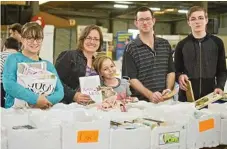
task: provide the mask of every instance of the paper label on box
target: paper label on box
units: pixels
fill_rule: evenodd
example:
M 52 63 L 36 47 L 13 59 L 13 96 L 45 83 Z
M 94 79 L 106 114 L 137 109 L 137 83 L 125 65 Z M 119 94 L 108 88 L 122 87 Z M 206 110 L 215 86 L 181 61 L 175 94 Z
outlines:
M 174 132 L 164 133 L 159 134 L 159 145 L 163 145 L 170 144 L 179 143 L 180 139 L 179 141 L 180 137 L 180 132 L 178 131 Z
M 91 143 L 98 142 L 99 136 L 99 131 L 97 130 L 86 130 L 84 131 L 78 131 L 77 136 L 77 143 Z
M 209 130 L 214 128 L 214 119 L 212 119 L 214 118 L 202 121 L 199 122 L 199 132 L 201 132 Z

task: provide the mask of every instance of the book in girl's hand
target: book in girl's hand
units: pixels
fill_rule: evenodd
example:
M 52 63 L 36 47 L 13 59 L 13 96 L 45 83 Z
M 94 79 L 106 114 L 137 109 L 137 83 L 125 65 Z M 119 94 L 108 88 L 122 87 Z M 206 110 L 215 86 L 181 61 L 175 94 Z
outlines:
M 81 77 L 79 78 L 80 84 L 81 93 L 84 94 L 89 95 L 93 101 L 97 103 L 101 103 L 102 101 L 102 94 L 100 90 L 99 91 L 100 83 L 100 77 L 97 75 L 95 76 Z

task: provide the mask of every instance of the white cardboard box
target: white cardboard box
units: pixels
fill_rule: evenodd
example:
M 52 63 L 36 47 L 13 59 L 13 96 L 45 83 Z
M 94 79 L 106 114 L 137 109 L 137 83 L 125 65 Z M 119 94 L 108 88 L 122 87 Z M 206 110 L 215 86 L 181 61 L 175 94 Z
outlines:
M 5 137 L 1 137 L 1 149 L 8 149 L 7 142 L 7 138 Z
M 49 127 L 47 126 L 46 128 L 28 129 L 30 130 L 24 129 L 17 130 L 11 129 L 9 129 L 8 132 L 8 149 L 61 149 L 61 135 L 60 126 L 58 127 Z
M 125 129 L 120 128 L 115 130 L 113 129 L 110 130 L 110 149 L 150 149 L 151 141 L 151 131 L 150 127 L 143 126 L 145 127 L 140 127 L 136 129 L 127 130 Z
M 6 128 L 12 128 L 14 126 L 20 125 L 24 125 L 28 124 L 28 111 L 19 110 L 9 109 L 5 109 L 1 111 L 1 125 L 5 127 Z
M 61 131 L 60 126 L 52 125 L 40 120 L 38 117 L 35 122 L 30 119 L 29 115 L 32 111 L 36 111 L 41 112 L 38 110 L 18 110 L 10 109 L 5 111 L 2 115 L 3 119 L 3 123 L 6 128 L 8 144 L 8 149 L 61 149 Z M 13 127 L 18 126 L 22 126 L 25 125 L 30 125 L 34 127 L 36 128 L 34 129 L 13 129 Z
M 176 124 L 175 125 L 169 126 L 163 126 L 155 127 L 151 132 L 151 149 L 167 149 L 172 148 L 181 149 L 185 149 L 186 147 L 186 130 L 184 125 Z
M 69 123 L 62 124 L 62 149 L 92 149 L 90 148 L 99 149 L 107 149 L 109 148 L 110 124 L 110 120 L 108 119 L 100 118 L 96 116 L 92 115 L 90 116 L 79 113 L 80 114 L 75 114 L 75 120 L 73 124 L 69 124 Z
M 187 132 L 187 148 L 194 148 L 213 147 L 218 146 L 220 141 L 220 115 L 208 112 L 204 108 L 204 110 L 198 112 L 203 115 L 202 116 L 197 118 L 196 117 L 194 121 L 193 119 L 188 125 Z
M 221 133 L 220 144 L 225 145 L 227 145 L 227 119 L 221 119 Z

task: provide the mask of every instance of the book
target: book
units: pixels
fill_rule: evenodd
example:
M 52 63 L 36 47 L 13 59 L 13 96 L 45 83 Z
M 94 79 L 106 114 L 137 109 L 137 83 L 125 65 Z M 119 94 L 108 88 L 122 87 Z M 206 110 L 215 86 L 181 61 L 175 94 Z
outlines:
M 169 93 L 166 94 L 162 96 L 164 100 L 167 100 L 171 98 L 177 93 L 176 89 L 173 90 Z
M 84 94 L 89 95 L 94 102 L 98 103 L 102 103 L 102 93 L 100 89 L 99 89 L 101 85 L 100 84 L 100 78 L 97 74 L 96 76 L 92 76 L 82 77 L 79 78 L 81 93 Z
M 196 109 L 201 109 L 205 107 L 209 104 L 214 102 L 223 98 L 223 96 L 218 94 L 214 94 L 214 92 L 211 93 L 201 98 L 194 102 L 195 104 Z
M 195 101 L 194 96 L 193 89 L 192 88 L 191 81 L 188 80 L 187 83 L 187 89 L 186 93 L 187 101 L 190 102 L 194 102 Z
M 28 63 L 22 62 L 24 63 L 18 63 L 17 66 L 18 66 L 17 73 L 17 83 L 28 89 L 36 94 L 40 95 L 44 94 L 47 96 L 51 94 L 55 91 L 56 83 L 57 83 L 57 79 L 56 75 L 48 71 L 47 70 L 47 66 L 46 62 L 40 62 Z M 27 103 L 27 102 L 22 99 L 19 99 L 15 98 L 15 102 L 14 103 L 13 108 L 27 108 L 31 106 Z

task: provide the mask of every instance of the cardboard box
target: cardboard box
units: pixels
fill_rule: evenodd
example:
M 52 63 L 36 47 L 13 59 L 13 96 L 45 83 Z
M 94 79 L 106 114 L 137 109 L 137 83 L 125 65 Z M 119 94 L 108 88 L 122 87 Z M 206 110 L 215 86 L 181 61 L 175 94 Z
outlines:
M 205 109 L 201 111 L 198 111 L 197 116 L 194 120 L 191 120 L 187 127 L 187 148 L 194 148 L 213 147 L 218 146 L 220 141 L 220 115 L 209 112 Z
M 220 139 L 220 144 L 225 145 L 227 145 L 227 119 L 221 119 L 221 132 L 220 130 L 221 134 Z
M 142 126 L 144 127 L 141 127 L 134 129 L 127 130 L 122 128 L 116 129 L 115 130 L 113 129 L 110 130 L 110 149 L 150 149 L 151 145 L 151 131 L 150 127 Z
M 61 134 L 60 127 L 61 126 L 57 127 L 46 126 L 46 128 L 28 129 L 17 129 L 19 130 L 9 129 L 8 132 L 8 149 L 61 149 Z
M 214 113 L 219 114 L 220 114 L 221 120 L 220 140 L 220 144 L 222 144 L 227 145 L 227 126 L 226 128 L 227 124 L 227 103 L 222 104 L 216 103 L 212 103 L 214 104 L 209 104 L 208 107 L 208 109 Z
M 22 110 L 9 109 L 5 109 L 1 111 L 1 125 L 5 127 L 6 128 L 12 128 L 13 126 L 22 125 L 27 125 L 28 123 L 28 111 Z
M 7 138 L 5 137 L 1 137 L 1 149 L 8 149 L 7 144 Z
M 75 116 L 74 123 L 68 123 L 62 124 L 62 149 L 89 149 L 93 148 L 98 149 L 108 149 L 109 147 L 109 141 L 110 131 L 109 133 L 110 127 L 110 120 L 98 117 L 98 116 L 84 114 L 80 112 L 76 112 L 74 116 Z
M 175 125 L 169 126 L 163 126 L 155 127 L 151 132 L 151 149 L 167 149 L 171 148 L 182 149 L 186 148 L 186 130 L 184 126 L 185 125 L 176 124 Z

